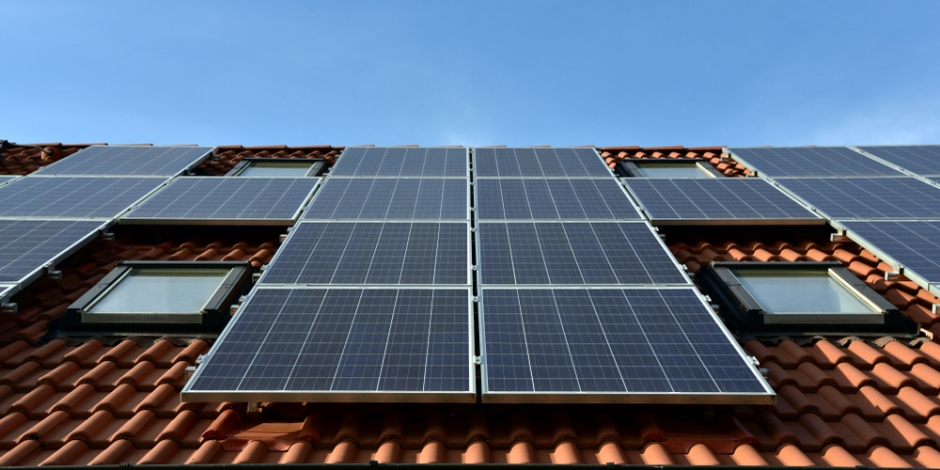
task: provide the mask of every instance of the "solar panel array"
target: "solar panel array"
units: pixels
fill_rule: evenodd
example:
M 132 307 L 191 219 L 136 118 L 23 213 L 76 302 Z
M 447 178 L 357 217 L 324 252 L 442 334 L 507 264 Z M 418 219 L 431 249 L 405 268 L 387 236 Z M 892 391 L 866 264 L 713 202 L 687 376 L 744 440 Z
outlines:
M 477 220 L 628 220 L 634 219 L 641 220 L 640 216 L 616 180 L 607 176 L 603 179 L 480 179 L 475 182 L 476 206 L 475 215 Z
M 475 148 L 474 153 L 474 173 L 477 178 L 492 177 L 534 177 L 539 178 L 562 177 L 610 177 L 611 173 L 594 148 Z
M 342 153 L 330 172 L 330 177 L 391 177 L 395 178 L 416 177 L 452 177 L 466 179 L 468 175 L 469 161 L 468 150 L 464 148 L 404 147 L 348 147 Z
M 623 178 L 623 182 L 638 201 L 649 218 L 655 224 L 682 223 L 710 223 L 749 222 L 756 223 L 795 224 L 825 223 L 822 219 L 765 180 L 753 178 L 674 179 Z
M 19 284 L 28 282 L 44 267 L 57 262 L 74 248 L 96 236 L 103 227 L 103 223 L 98 221 L 41 220 L 0 220 L 0 283 L 10 283 Z
M 303 216 L 304 220 L 469 220 L 468 185 L 466 179 L 421 178 L 395 179 L 385 178 L 337 179 L 332 176 L 325 181 Z
M 748 167 L 757 170 L 759 175 L 771 177 L 881 176 L 903 176 L 901 172 L 865 156 L 847 147 L 787 147 L 782 148 L 731 148 L 734 158 Z
M 779 184 L 829 218 L 835 220 L 863 220 L 940 219 L 940 188 L 913 177 L 899 178 L 790 178 L 777 180 Z
M 20 176 L 16 175 L 0 175 L 0 185 L 10 182 L 18 178 Z
M 914 174 L 925 176 L 940 175 L 940 145 L 923 145 L 919 146 L 874 146 L 858 147 L 863 151 L 897 166 L 901 167 Z
M 859 221 L 840 223 L 851 237 L 863 245 L 871 247 L 880 256 L 892 261 L 897 265 L 903 266 L 904 274 L 911 278 L 918 278 L 932 290 L 936 294 L 940 294 L 940 222 L 914 221 L 892 221 L 864 222 Z
M 38 170 L 35 174 L 46 176 L 50 175 L 61 176 L 156 176 L 170 177 L 179 175 L 206 159 L 212 151 L 212 147 L 159 147 L 137 146 L 93 146 Z
M 231 224 L 250 224 L 269 223 L 291 224 L 299 215 L 302 206 L 310 197 L 319 180 L 315 178 L 231 178 L 209 177 L 188 177 L 176 179 L 122 218 L 124 223 L 187 223 L 227 221 Z
M 112 219 L 164 183 L 164 179 L 135 177 L 121 178 L 95 177 L 25 177 L 0 187 L 0 217 L 71 218 L 93 218 Z

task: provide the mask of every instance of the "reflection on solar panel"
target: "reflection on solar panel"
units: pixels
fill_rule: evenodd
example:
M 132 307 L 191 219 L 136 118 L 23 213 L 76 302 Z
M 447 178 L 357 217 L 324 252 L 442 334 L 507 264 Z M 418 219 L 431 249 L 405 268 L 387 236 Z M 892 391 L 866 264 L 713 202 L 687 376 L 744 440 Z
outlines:
M 0 217 L 75 218 L 113 218 L 162 184 L 165 180 L 156 178 L 70 178 L 66 177 L 54 178 L 26 177 L 0 187 Z
M 482 289 L 480 296 L 480 318 L 483 337 L 483 400 L 493 402 L 546 401 L 623 402 L 773 403 L 773 393 L 758 376 L 741 351 L 693 289 L 490 289 Z
M 914 218 L 919 219 L 940 218 L 940 189 L 934 186 L 912 177 L 906 178 L 854 178 L 840 179 L 830 178 L 780 179 L 778 183 L 830 218 L 836 220 L 859 219 L 897 219 Z
M 465 179 L 389 179 L 364 178 L 350 179 L 337 179 L 330 177 L 324 183 L 305 212 L 303 218 L 309 220 L 323 220 L 328 219 L 345 220 L 469 220 L 469 195 L 468 184 Z
M 791 148 L 731 148 L 735 159 L 763 175 L 773 177 L 814 177 L 837 176 L 901 176 L 902 173 L 846 147 L 795 147 Z
M 0 220 L 0 282 L 18 283 L 26 281 L 29 276 L 35 274 L 37 270 L 56 262 L 69 254 L 71 248 L 76 248 L 96 235 L 102 226 L 102 222 L 86 221 Z
M 467 223 L 419 223 L 397 222 L 325 223 L 303 222 L 296 226 L 260 279 L 261 284 L 322 284 L 469 285 L 468 241 L 469 227 Z
M 35 174 L 44 175 L 89 175 L 170 176 L 177 176 L 196 165 L 210 155 L 212 147 L 171 147 L 115 146 L 92 146 L 39 170 Z
M 330 172 L 330 177 L 363 176 L 394 177 L 455 177 L 466 178 L 468 174 L 468 152 L 466 148 L 371 147 L 348 147 L 343 152 Z
M 475 184 L 477 203 L 475 207 L 477 220 L 536 219 L 576 220 L 591 219 L 609 220 L 614 219 L 640 219 L 640 215 L 615 179 L 605 179 L 478 179 Z
M 610 177 L 610 171 L 593 148 L 474 148 L 474 169 L 476 177 Z
M 680 223 L 719 223 L 726 224 L 730 221 L 759 223 L 771 221 L 777 224 L 788 224 L 825 223 L 822 219 L 764 180 L 753 178 L 693 179 L 655 179 L 625 178 L 624 182 L 644 209 L 650 220 L 657 224 Z
M 271 223 L 290 224 L 299 214 L 300 208 L 310 196 L 319 179 L 312 178 L 230 178 L 208 177 L 182 177 L 174 180 L 167 186 L 122 218 L 122 222 L 141 223 L 185 223 L 226 221 L 232 223 L 249 223 L 255 225 L 267 222 Z
M 915 174 L 922 175 L 940 175 L 940 146 L 936 145 L 925 145 L 923 146 L 882 146 L 860 147 L 860 149 L 881 159 L 903 168 Z
M 475 227 L 478 235 L 479 269 L 482 284 L 495 285 L 588 285 L 621 284 L 633 285 L 664 284 L 689 284 L 671 256 L 647 224 L 641 222 L 625 223 L 523 223 L 480 223 Z
M 469 289 L 276 289 L 260 287 L 242 307 L 182 392 L 182 400 L 267 401 L 454 401 L 471 402 L 475 400 L 474 371 L 472 366 L 470 300 Z
M 850 222 L 842 223 L 851 238 L 875 253 L 904 267 L 905 274 L 909 277 L 919 276 L 926 283 L 940 283 L 940 222 L 907 221 L 903 222 Z

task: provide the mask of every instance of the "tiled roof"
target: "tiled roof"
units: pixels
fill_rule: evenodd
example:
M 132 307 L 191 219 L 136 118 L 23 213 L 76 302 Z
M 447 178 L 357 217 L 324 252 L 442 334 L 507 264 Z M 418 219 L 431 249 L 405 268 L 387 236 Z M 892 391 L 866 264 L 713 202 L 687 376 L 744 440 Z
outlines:
M 257 268 L 270 261 L 278 246 L 278 228 L 221 229 L 169 227 L 156 233 L 119 225 L 115 241 L 99 240 L 61 264 L 62 280 L 39 280 L 18 297 L 20 313 L 0 318 L 0 465 L 54 465 L 174 463 L 364 463 L 368 461 L 410 463 L 593 463 L 733 465 L 940 467 L 940 343 L 926 339 L 788 338 L 744 341 L 744 348 L 759 360 L 779 398 L 775 406 L 498 405 L 262 403 L 249 411 L 247 404 L 181 403 L 179 397 L 187 367 L 209 350 L 211 338 L 51 338 L 46 334 L 68 306 L 123 259 L 248 260 Z M 736 233 L 671 228 L 664 233 L 671 252 L 695 274 L 712 260 L 811 261 L 837 260 L 930 332 L 940 335 L 940 318 L 930 311 L 937 299 L 907 280 L 884 281 L 889 266 L 851 242 L 831 242 L 818 232 Z M 237 157 L 296 153 L 292 149 L 220 149 L 223 165 L 203 164 L 204 174 L 224 174 Z M 303 155 L 327 155 L 336 150 L 302 151 Z M 659 151 L 635 149 L 620 151 L 652 155 Z M 684 149 L 683 155 L 713 153 L 698 149 Z
M 680 146 L 656 147 L 648 147 L 642 148 L 635 146 L 627 146 L 625 147 L 608 147 L 598 148 L 598 150 L 607 163 L 609 167 L 614 168 L 618 162 L 624 159 L 652 159 L 671 160 L 694 159 L 705 159 L 720 172 L 729 177 L 741 177 L 753 174 L 748 169 L 725 154 L 722 147 L 710 147 L 688 148 Z

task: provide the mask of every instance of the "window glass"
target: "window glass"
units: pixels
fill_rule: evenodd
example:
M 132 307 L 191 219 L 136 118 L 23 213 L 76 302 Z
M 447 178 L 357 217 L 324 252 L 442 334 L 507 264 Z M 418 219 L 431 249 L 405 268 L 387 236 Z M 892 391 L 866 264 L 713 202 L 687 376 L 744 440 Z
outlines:
M 795 314 L 844 313 L 876 313 L 826 271 L 812 270 L 769 270 L 742 269 L 732 271 L 744 287 L 768 314 L 780 313 Z
M 243 171 L 238 174 L 238 176 L 247 177 L 304 177 L 311 168 L 313 164 L 312 162 L 265 162 L 253 161 L 248 164 Z
M 123 279 L 92 306 L 88 313 L 197 313 L 201 311 L 221 285 L 230 269 L 149 269 L 133 268 Z
M 654 178 L 711 178 L 708 174 L 700 168 L 694 163 L 657 163 L 635 162 L 635 164 L 643 176 Z

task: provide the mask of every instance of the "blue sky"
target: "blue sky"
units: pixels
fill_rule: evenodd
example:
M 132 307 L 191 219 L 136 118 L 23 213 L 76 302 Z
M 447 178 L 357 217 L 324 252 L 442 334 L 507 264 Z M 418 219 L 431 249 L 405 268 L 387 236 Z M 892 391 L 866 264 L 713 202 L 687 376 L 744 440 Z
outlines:
M 18 142 L 63 142 L 333 145 L 377 144 L 464 145 L 786 145 L 940 143 L 940 2 L 586 2 L 524 1 L 494 2 L 62 2 L 1 0 L 0 138 Z

